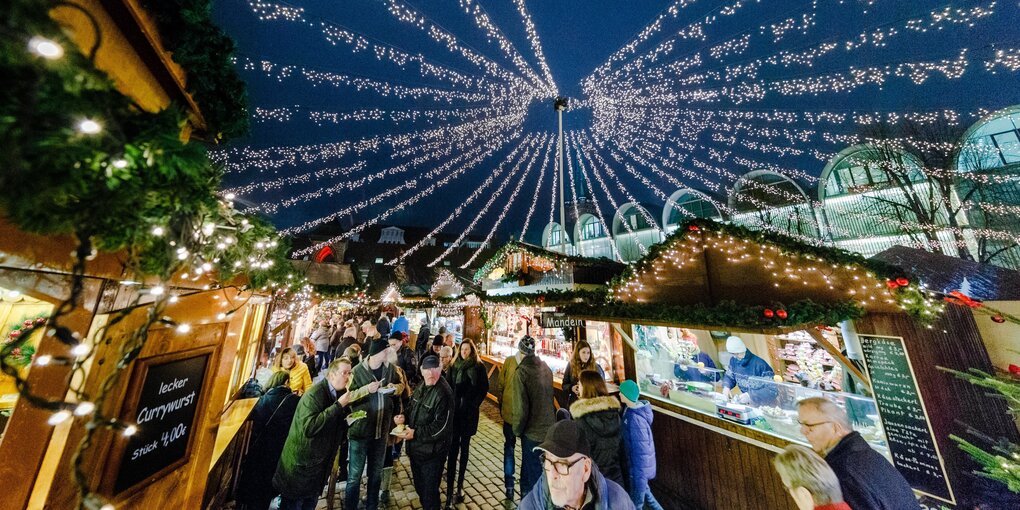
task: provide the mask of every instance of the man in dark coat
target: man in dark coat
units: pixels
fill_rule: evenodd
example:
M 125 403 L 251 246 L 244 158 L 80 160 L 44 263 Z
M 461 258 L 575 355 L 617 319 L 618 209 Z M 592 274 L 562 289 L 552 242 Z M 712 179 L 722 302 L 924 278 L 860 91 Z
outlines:
M 415 341 L 414 351 L 419 362 L 419 364 L 431 350 L 431 345 L 432 339 L 430 327 L 427 320 L 421 325 Z
M 812 397 L 799 402 L 798 414 L 801 430 L 817 453 L 823 456 L 835 473 L 840 483 L 845 501 L 852 509 L 885 510 L 916 510 L 920 507 L 908 482 L 886 458 L 871 448 L 859 433 L 853 430 L 846 413 L 834 403 L 822 397 Z
M 526 335 L 518 344 L 518 349 L 523 356 L 517 368 L 512 382 L 514 399 L 512 410 L 512 420 L 514 424 L 514 435 L 521 438 L 522 446 L 521 493 L 523 497 L 535 486 L 541 474 L 541 462 L 535 448 L 545 437 L 547 432 L 555 421 L 555 415 L 552 372 L 545 362 L 535 355 L 535 339 Z
M 350 387 L 351 412 L 366 411 L 366 417 L 352 423 L 348 430 L 349 458 L 347 484 L 345 490 L 344 509 L 357 510 L 362 476 L 367 469 L 367 492 L 366 509 L 377 510 L 388 436 L 393 426 L 393 415 L 402 386 L 393 366 L 386 363 L 389 345 L 386 339 L 377 337 L 370 344 L 368 354 L 352 371 Z
M 339 358 L 329 365 L 325 378 L 314 385 L 300 398 L 272 484 L 282 496 L 281 510 L 313 510 L 325 484 L 341 438 L 345 431 L 350 395 L 345 388 L 349 381 L 352 369 L 350 361 L 344 358 Z
M 545 439 L 536 449 L 542 452 L 544 468 L 543 473 L 536 485 L 521 502 L 519 510 L 550 510 L 562 508 L 571 508 L 581 510 L 635 510 L 635 506 L 623 488 L 611 480 L 606 479 L 592 460 L 590 446 L 583 430 L 573 420 L 562 420 L 551 426 Z
M 397 415 L 395 422 L 408 425 L 401 438 L 407 441 L 407 450 L 410 461 L 414 487 L 419 496 L 423 510 L 440 510 L 440 486 L 443 470 L 443 465 L 447 458 L 450 447 L 453 413 L 453 391 L 442 375 L 439 359 L 435 356 L 426 356 L 421 363 L 421 371 L 423 383 L 416 388 L 411 398 L 410 411 L 407 417 Z
M 236 492 L 238 508 L 242 510 L 267 510 L 272 500 L 279 493 L 272 487 L 272 479 L 282 454 L 300 397 L 293 393 L 289 385 L 289 373 L 281 370 L 272 375 L 267 384 L 267 391 L 258 401 L 251 412 L 252 430 L 252 441 L 244 460 Z

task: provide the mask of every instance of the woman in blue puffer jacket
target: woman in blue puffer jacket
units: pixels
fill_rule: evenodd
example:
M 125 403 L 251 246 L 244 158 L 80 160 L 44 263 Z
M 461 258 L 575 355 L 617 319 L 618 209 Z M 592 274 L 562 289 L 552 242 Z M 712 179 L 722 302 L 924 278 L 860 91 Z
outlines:
M 624 449 L 624 461 L 628 491 L 636 508 L 640 510 L 646 506 L 654 510 L 663 510 L 661 506 L 654 497 L 647 482 L 656 477 L 656 458 L 651 426 L 653 414 L 649 401 L 639 400 L 640 391 L 635 381 L 627 380 L 620 384 L 621 399 L 625 407 L 622 419 L 621 433 Z

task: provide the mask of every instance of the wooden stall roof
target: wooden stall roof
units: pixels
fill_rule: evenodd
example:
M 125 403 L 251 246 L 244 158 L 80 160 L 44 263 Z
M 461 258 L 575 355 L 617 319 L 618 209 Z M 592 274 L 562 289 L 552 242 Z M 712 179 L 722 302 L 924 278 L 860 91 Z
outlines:
M 1020 300 L 1020 272 L 1000 267 L 903 246 L 895 246 L 876 255 L 872 258 L 898 267 L 915 276 L 929 288 L 935 291 L 945 293 L 959 291 L 971 298 L 990 301 L 1009 301 Z
M 570 269 L 574 284 L 606 285 L 614 278 L 623 273 L 627 266 L 623 264 L 604 257 L 596 258 L 566 255 L 531 244 L 515 240 L 511 240 L 505 244 L 474 273 L 474 281 L 480 281 L 490 274 L 493 269 L 501 266 L 507 255 L 516 252 L 523 252 L 535 257 L 542 257 L 563 265 Z
M 311 284 L 316 285 L 343 286 L 350 286 L 355 285 L 355 280 L 350 265 L 345 264 L 325 263 L 321 263 L 310 261 L 303 261 L 292 260 L 291 262 L 295 269 L 306 276 Z
M 742 305 L 774 306 L 805 300 L 824 305 L 855 301 L 867 312 L 891 312 L 900 310 L 893 292 L 888 288 L 887 277 L 879 276 L 878 271 L 904 275 L 899 269 L 873 263 L 856 254 L 833 248 L 814 246 L 777 234 L 764 234 L 741 227 L 702 220 L 690 224 L 674 233 L 628 270 L 613 289 L 618 300 L 627 303 L 652 303 L 668 305 L 696 305 L 715 306 L 728 301 Z

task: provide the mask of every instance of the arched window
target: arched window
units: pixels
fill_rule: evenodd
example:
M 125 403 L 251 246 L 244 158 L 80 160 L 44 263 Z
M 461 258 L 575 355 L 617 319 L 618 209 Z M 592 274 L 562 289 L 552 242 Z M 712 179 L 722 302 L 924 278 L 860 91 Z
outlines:
M 580 235 L 582 240 L 596 239 L 606 237 L 606 233 L 601 222 L 595 217 L 590 216 L 584 220 L 581 226 L 581 231 Z
M 706 219 L 711 218 L 720 219 L 721 215 L 715 203 L 706 195 L 696 190 L 682 189 L 673 193 L 666 202 L 664 224 L 668 226 L 676 225 L 695 218 Z
M 1005 166 L 1020 163 L 1020 106 L 1015 106 L 995 113 L 976 123 L 965 133 L 963 146 L 958 157 L 957 168 L 961 171 L 982 171 Z

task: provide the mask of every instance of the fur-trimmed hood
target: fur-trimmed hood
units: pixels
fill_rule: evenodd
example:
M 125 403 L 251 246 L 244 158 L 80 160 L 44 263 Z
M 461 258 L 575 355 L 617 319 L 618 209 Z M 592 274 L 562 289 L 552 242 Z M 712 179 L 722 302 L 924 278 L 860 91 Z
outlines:
M 620 401 L 614 396 L 602 396 L 592 398 L 579 400 L 573 403 L 569 408 L 571 415 L 575 420 L 585 415 L 596 412 L 611 410 L 619 412 L 621 407 Z

